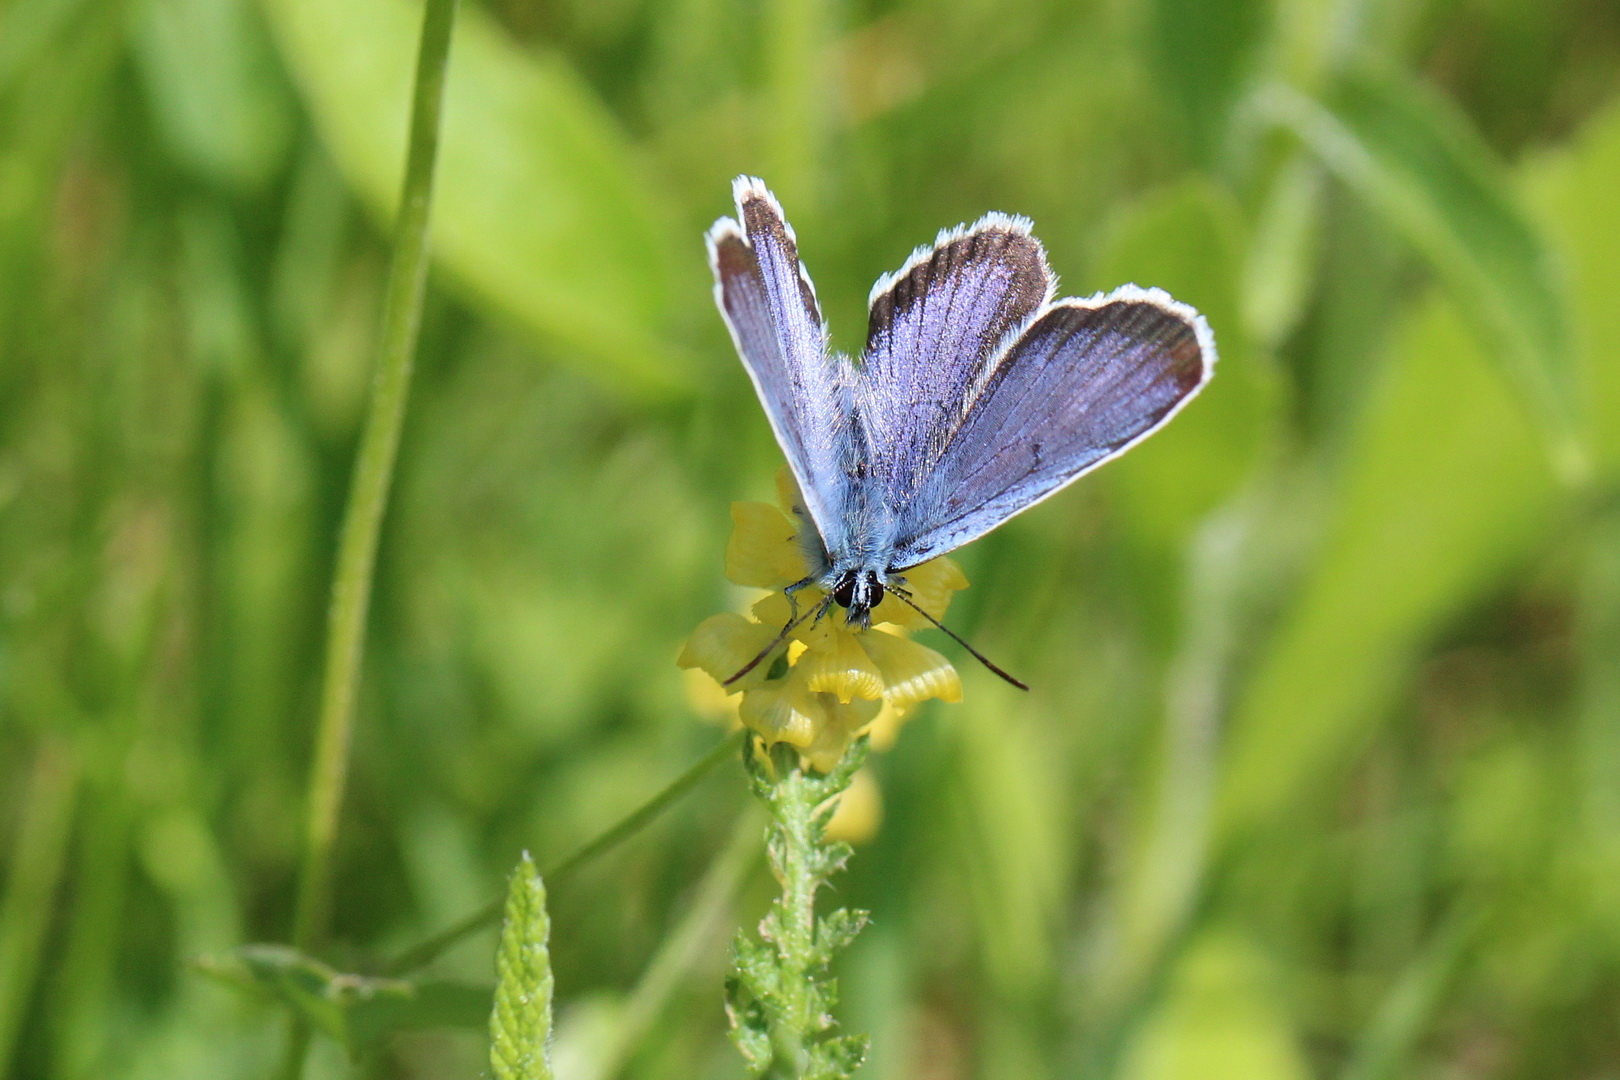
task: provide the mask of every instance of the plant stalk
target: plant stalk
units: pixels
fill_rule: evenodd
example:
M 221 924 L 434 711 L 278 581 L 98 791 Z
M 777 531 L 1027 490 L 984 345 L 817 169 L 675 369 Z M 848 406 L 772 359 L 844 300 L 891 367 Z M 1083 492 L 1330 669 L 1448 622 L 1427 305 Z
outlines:
M 428 260 L 428 227 L 447 65 L 456 0 L 427 0 L 417 65 L 404 182 L 397 217 L 371 401 L 344 516 L 330 604 L 324 679 L 310 787 L 304 854 L 296 900 L 293 942 L 301 950 L 310 950 L 324 936 L 328 915 L 333 846 L 345 790 L 366 623 L 381 522 L 387 505 L 420 328 Z
M 833 1010 L 837 990 L 828 970 L 834 957 L 854 938 L 866 921 L 866 913 L 840 909 L 818 919 L 815 913 L 815 893 L 844 865 L 852 851 L 845 842 L 828 840 L 823 832 L 831 816 L 831 801 L 844 791 L 867 755 L 868 741 L 863 737 L 851 745 L 829 774 L 807 771 L 794 748 L 782 743 L 770 749 L 768 761 L 751 752 L 744 756 L 754 792 L 771 814 L 766 846 L 772 871 L 782 891 L 758 929 L 758 940 L 740 933 L 732 946 L 733 969 L 725 990 L 732 1039 L 744 1058 L 751 1076 L 773 1080 L 847 1080 L 866 1057 L 867 1037 L 839 1033 Z
M 777 754 L 779 775 L 775 825 L 779 841 L 776 871 L 782 890 L 776 943 L 781 955 L 783 1019 L 771 1032 L 776 1051 L 771 1075 L 786 1080 L 797 1080 L 810 1072 L 806 1043 L 813 1021 L 810 987 L 816 974 L 812 970 L 815 940 L 815 894 L 822 881 L 812 867 L 821 829 L 816 825 L 818 792 L 805 783 L 796 755 L 790 752 Z
M 737 733 L 724 739 L 646 803 L 543 873 L 543 878 L 553 884 L 590 860 L 611 849 L 637 832 L 683 795 L 722 761 L 732 758 L 745 734 Z M 467 937 L 499 922 L 504 908 L 504 899 L 498 898 L 444 930 L 402 953 L 385 968 L 389 975 L 399 977 L 421 968 Z
M 304 853 L 295 900 L 293 942 L 300 950 L 311 951 L 325 935 L 329 915 L 333 849 L 346 785 L 356 701 L 379 534 L 393 475 L 421 323 L 429 250 L 428 229 L 450 45 L 457 0 L 426 0 L 414 85 L 404 179 L 397 214 L 371 398 L 342 525 L 328 616 L 327 649 L 314 754 L 312 758 Z M 293 1080 L 301 1076 L 310 1038 L 307 1023 L 294 1019 L 280 1075 Z

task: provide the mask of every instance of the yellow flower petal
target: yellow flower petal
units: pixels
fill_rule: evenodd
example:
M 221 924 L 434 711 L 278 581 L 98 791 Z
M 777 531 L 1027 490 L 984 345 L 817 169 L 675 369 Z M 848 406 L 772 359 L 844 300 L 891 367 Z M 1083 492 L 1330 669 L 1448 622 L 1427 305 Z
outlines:
M 751 613 L 754 619 L 778 632 L 794 617 L 806 615 L 821 602 L 824 594 L 816 587 L 806 587 L 795 594 L 796 609 L 782 592 L 776 592 L 762 598 L 752 606 Z M 792 635 L 793 639 L 807 642 L 815 639 L 830 617 L 836 617 L 834 611 L 814 625 L 808 620 L 800 625 Z
M 862 636 L 861 644 L 882 673 L 885 686 L 885 699 L 901 710 L 927 699 L 936 697 L 947 702 L 959 702 L 962 696 L 959 676 L 949 661 L 937 652 L 908 639 L 880 632 L 874 631 Z
M 834 814 L 826 829 L 827 838 L 853 843 L 862 843 L 874 835 L 882 819 L 883 806 L 880 788 L 870 768 L 863 768 L 855 773 L 848 788 L 839 796 Z
M 832 768 L 858 734 L 870 729 L 878 746 L 892 744 L 903 716 L 916 704 L 931 697 L 958 702 L 962 693 L 956 671 L 942 655 L 906 639 L 906 629 L 928 626 L 928 620 L 891 594 L 873 613 L 875 629 L 850 629 L 838 609 L 797 626 L 784 647 L 740 679 L 728 699 L 721 686 L 694 693 L 694 706 L 720 716 L 728 708 L 766 743 L 785 742 L 796 747 L 805 763 L 824 772 Z M 769 590 L 752 608 L 752 618 L 737 614 L 718 615 L 699 625 L 681 653 L 679 665 L 708 673 L 717 683 L 733 676 L 769 646 L 789 621 L 817 610 L 827 595 L 817 586 L 801 588 L 791 602 L 782 589 L 805 578 L 824 555 L 791 471 L 783 467 L 776 477 L 781 510 L 763 503 L 733 503 L 734 530 L 727 551 L 727 576 L 736 583 Z M 896 576 L 895 583 L 930 615 L 942 618 L 954 592 L 968 583 L 954 562 L 941 557 Z
M 786 742 L 803 750 L 814 742 L 830 726 L 826 699 L 807 690 L 799 679 L 790 677 L 766 682 L 745 692 L 740 708 L 741 719 L 748 727 L 761 735 L 767 743 Z
M 731 512 L 734 527 L 726 550 L 726 576 L 736 584 L 776 590 L 801 579 L 808 573 L 808 567 L 795 539 L 796 527 L 787 515 L 770 504 L 758 502 L 733 502 Z
M 910 706 L 904 708 L 896 706 L 892 701 L 885 699 L 879 712 L 870 725 L 867 732 L 870 736 L 872 748 L 878 751 L 884 751 L 892 747 L 897 740 L 899 732 L 910 711 Z
M 753 621 L 737 613 L 723 613 L 708 618 L 698 626 L 686 643 L 677 661 L 679 667 L 700 669 L 720 683 L 730 678 L 756 656 L 775 637 L 776 629 Z M 764 679 L 769 663 L 762 663 L 735 684 L 735 689 L 744 689 Z
M 846 705 L 854 698 L 876 700 L 883 695 L 884 683 L 878 668 L 857 642 L 857 635 L 825 618 L 807 639 L 805 652 L 795 665 L 803 674 L 808 688 L 813 691 L 831 693 Z
M 721 686 L 719 681 L 696 667 L 683 671 L 685 696 L 693 711 L 705 719 L 715 721 L 733 729 L 739 726 L 738 708 L 740 703 L 737 693 Z
M 792 611 L 792 606 L 788 598 L 781 592 L 777 591 L 763 597 L 752 605 L 750 612 L 754 619 L 765 625 L 773 627 L 778 631 L 788 622 Z M 805 610 L 801 604 L 800 611 Z
M 778 503 L 784 512 L 794 520 L 808 523 L 809 517 L 800 489 L 790 467 L 784 464 L 780 467 L 775 475 L 775 484 Z
M 829 772 L 843 755 L 851 741 L 874 720 L 881 706 L 878 701 L 857 700 L 847 704 L 838 704 L 828 695 L 819 695 L 825 706 L 822 720 L 811 743 L 801 748 L 801 757 L 817 771 Z
M 958 565 L 948 557 L 941 556 L 891 577 L 894 582 L 909 593 L 913 602 L 938 620 L 943 620 L 954 592 L 967 587 L 968 581 Z M 890 622 L 912 629 L 918 629 L 931 625 L 918 612 L 895 596 L 889 595 L 873 610 L 874 621 Z

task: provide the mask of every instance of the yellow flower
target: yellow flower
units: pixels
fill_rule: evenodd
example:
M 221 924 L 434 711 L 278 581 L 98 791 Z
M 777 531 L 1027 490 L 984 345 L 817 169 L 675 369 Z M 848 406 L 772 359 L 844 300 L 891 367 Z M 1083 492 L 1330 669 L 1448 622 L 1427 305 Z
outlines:
M 833 816 L 827 825 L 825 836 L 831 840 L 840 840 L 853 844 L 865 843 L 875 835 L 883 817 L 882 792 L 870 767 L 864 767 L 855 773 L 848 788 L 838 797 Z
M 797 748 L 808 764 L 822 772 L 831 769 L 853 739 L 869 729 L 887 746 L 908 710 L 930 697 L 952 702 L 962 699 L 958 673 L 944 656 L 909 639 L 905 632 L 930 625 L 925 618 L 890 593 L 873 609 L 871 629 L 848 626 L 840 608 L 796 628 L 781 648 L 726 689 L 742 695 L 737 711 L 742 721 L 768 745 L 783 741 Z M 677 660 L 681 667 L 700 670 L 723 684 L 772 642 L 797 610 L 803 614 L 822 602 L 825 593 L 813 584 L 797 591 L 791 603 L 783 590 L 808 575 L 816 536 L 790 472 L 784 467 L 776 479 L 781 506 L 743 501 L 732 505 L 733 532 L 726 553 L 726 576 L 736 584 L 770 590 L 747 614 L 722 613 L 700 623 Z M 942 556 L 895 576 L 917 605 L 941 620 L 954 592 L 969 584 L 954 561 Z

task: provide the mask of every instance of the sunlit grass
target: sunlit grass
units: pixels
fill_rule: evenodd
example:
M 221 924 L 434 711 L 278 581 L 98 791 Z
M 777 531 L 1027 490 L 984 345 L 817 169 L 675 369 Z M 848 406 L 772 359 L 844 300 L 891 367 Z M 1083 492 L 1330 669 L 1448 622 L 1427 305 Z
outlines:
M 1210 317 L 1222 364 L 1205 397 L 1141 449 L 966 551 L 952 625 L 1035 687 L 1026 697 L 977 670 L 932 630 L 915 635 L 960 667 L 965 704 L 920 710 L 874 767 L 881 824 L 836 882 L 837 904 L 876 913 L 838 965 L 843 1029 L 873 1036 L 865 1077 L 1181 1077 L 1214 1060 L 1249 1080 L 1336 1076 L 1577 1077 L 1614 1071 L 1613 992 L 1620 979 L 1620 590 L 1612 506 L 1620 457 L 1620 26 L 1601 3 L 1398 3 L 1359 8 L 1151 0 L 1109 5 L 1005 4 L 469 3 L 457 32 L 419 366 L 379 557 L 350 783 L 333 853 L 332 923 L 315 968 L 275 951 L 251 956 L 292 990 L 353 972 L 366 992 L 404 993 L 383 967 L 497 899 L 522 850 L 553 869 L 678 781 L 662 816 L 565 876 L 547 875 L 559 1078 L 737 1076 L 721 1001 L 729 933 L 759 921 L 772 897 L 740 768 L 682 775 L 721 751 L 673 662 L 695 624 L 748 602 L 721 574 L 732 501 L 769 499 L 780 458 L 711 302 L 701 239 L 743 171 L 788 190 L 835 336 L 858 343 L 867 285 L 941 228 L 996 209 L 1033 216 L 1070 295 L 1132 281 L 1166 288 Z M 290 934 L 333 560 L 376 347 L 420 10 L 388 0 L 153 0 L 137 5 L 8 0 L 0 25 L 0 1078 L 268 1078 L 277 1067 L 287 1000 L 244 995 L 189 965 Z M 409 977 L 441 1011 L 368 1051 L 375 1076 L 467 1078 L 485 1071 L 496 934 L 488 919 Z M 308 1075 L 345 1075 L 337 1040 L 320 1034 Z

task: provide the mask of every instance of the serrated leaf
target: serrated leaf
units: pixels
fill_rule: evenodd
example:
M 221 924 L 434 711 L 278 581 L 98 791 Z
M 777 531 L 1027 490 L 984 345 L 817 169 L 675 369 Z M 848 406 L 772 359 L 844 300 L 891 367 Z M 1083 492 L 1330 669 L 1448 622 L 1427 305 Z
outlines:
M 812 1049 L 812 1076 L 830 1078 L 848 1077 L 864 1063 L 869 1047 L 869 1037 L 863 1034 L 852 1034 L 827 1039 Z
M 822 977 L 806 985 L 806 994 L 811 1015 L 811 1027 L 814 1032 L 827 1032 L 836 1026 L 836 1020 L 833 1014 L 838 1002 L 838 989 L 836 979 Z
M 658 395 L 681 389 L 687 377 L 684 362 L 663 334 L 672 298 L 673 237 L 655 198 L 612 115 L 559 54 L 521 48 L 477 7 L 463 6 L 458 17 L 447 83 L 432 228 L 434 255 L 476 299 L 561 346 L 554 355 L 630 392 Z M 345 176 L 381 221 L 390 221 L 399 192 L 420 7 L 402 0 L 264 0 L 277 41 L 321 134 Z
M 769 1069 L 774 1056 L 768 1033 L 758 1027 L 736 1023 L 733 1016 L 734 1022 L 730 1032 L 730 1038 L 744 1059 L 745 1064 L 754 1075 L 761 1075 Z
M 767 839 L 766 848 L 767 860 L 773 871 L 774 876 L 780 880 L 785 872 L 786 849 L 785 842 L 779 834 L 773 833 Z
M 837 841 L 826 844 L 818 850 L 813 861 L 812 871 L 818 879 L 818 883 L 824 883 L 834 874 L 843 869 L 853 854 L 853 847 L 845 841 Z
M 496 1080 L 552 1080 L 549 1056 L 554 981 L 549 960 L 549 921 L 544 883 L 526 851 L 509 882 L 504 923 L 496 959 L 498 979 L 489 1020 L 491 1069 Z
M 865 763 L 870 753 L 870 737 L 862 735 L 846 752 L 821 782 L 825 789 L 820 802 L 847 789 L 854 776 Z
M 740 985 L 751 995 L 757 998 L 769 998 L 776 992 L 778 972 L 777 959 L 771 951 L 739 934 L 733 946 L 733 962 Z
M 725 980 L 725 1009 L 730 1029 L 730 1037 L 752 1071 L 762 1073 L 770 1064 L 773 1052 L 770 1042 L 768 1021 L 761 1003 L 738 976 L 734 975 Z
M 1263 99 L 1269 113 L 1306 143 L 1340 180 L 1355 191 L 1428 260 L 1457 302 L 1482 347 L 1502 371 L 1544 437 L 1555 466 L 1566 479 L 1579 479 L 1588 467 L 1585 423 L 1564 300 L 1545 241 L 1523 210 L 1502 169 L 1457 110 L 1418 83 L 1364 71 L 1349 74 L 1323 103 L 1284 87 L 1271 87 Z
M 815 835 L 819 837 L 825 835 L 826 831 L 836 814 L 838 802 L 835 798 L 818 811 L 814 819 Z
M 817 920 L 815 946 L 817 963 L 826 964 L 839 952 L 848 946 L 865 926 L 868 920 L 868 912 L 858 910 L 838 909 Z

